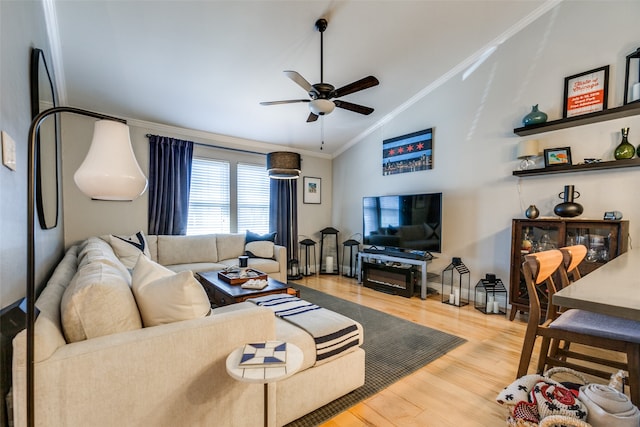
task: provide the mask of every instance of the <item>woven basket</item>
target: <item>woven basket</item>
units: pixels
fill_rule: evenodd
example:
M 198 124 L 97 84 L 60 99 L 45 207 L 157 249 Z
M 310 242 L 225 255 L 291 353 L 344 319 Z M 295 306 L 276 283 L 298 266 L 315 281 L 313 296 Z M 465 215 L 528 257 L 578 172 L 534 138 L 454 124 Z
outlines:
M 551 415 L 544 418 L 538 423 L 533 422 L 514 417 L 513 409 L 516 407 L 512 406 L 509 409 L 509 414 L 506 420 L 507 427 L 588 427 L 592 427 L 589 423 L 568 416 L 560 415 Z M 563 367 L 555 367 L 544 372 L 543 376 L 551 380 L 554 375 L 563 374 L 569 374 L 579 379 L 583 385 L 587 385 L 588 383 L 587 379 L 579 372 L 569 368 Z

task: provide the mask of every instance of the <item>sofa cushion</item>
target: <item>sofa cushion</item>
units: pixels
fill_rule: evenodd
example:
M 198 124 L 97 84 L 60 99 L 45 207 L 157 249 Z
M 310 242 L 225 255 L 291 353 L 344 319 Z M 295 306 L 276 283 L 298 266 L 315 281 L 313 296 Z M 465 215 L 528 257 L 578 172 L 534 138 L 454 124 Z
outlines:
M 141 328 L 142 324 L 136 303 L 128 283 L 119 270 L 108 263 L 98 261 L 89 263 L 78 270 L 64 293 L 61 303 L 61 317 L 63 329 L 67 342 L 74 342 L 97 337 Z
M 111 236 L 106 236 L 103 238 L 91 237 L 80 244 L 78 251 L 78 270 L 83 268 L 87 264 L 95 262 L 100 262 L 108 264 L 119 270 L 129 285 L 131 281 L 130 272 L 115 254 L 113 249 L 108 240 Z
M 245 249 L 246 255 L 252 258 L 266 258 L 273 259 L 274 253 L 274 243 L 271 241 L 253 241 L 245 244 Z
M 209 235 L 179 236 L 165 235 L 159 235 L 157 240 L 158 254 L 158 263 L 164 265 L 169 265 L 193 263 L 204 262 L 217 262 L 219 257 L 216 242 L 216 236 L 211 234 Z
M 137 261 L 139 255 L 142 253 L 147 257 L 151 256 L 146 239 L 142 231 L 140 231 L 135 234 L 130 236 L 123 236 L 109 235 L 109 242 L 120 261 L 129 269 L 133 269 Z
M 238 257 L 245 254 L 245 234 L 217 234 L 216 238 L 218 254 L 218 261 L 236 259 L 236 264 Z
M 141 255 L 133 271 L 132 284 L 133 292 L 145 327 L 204 317 L 210 313 L 211 308 L 208 296 L 191 271 L 183 271 L 179 273 L 175 273 L 145 257 Z

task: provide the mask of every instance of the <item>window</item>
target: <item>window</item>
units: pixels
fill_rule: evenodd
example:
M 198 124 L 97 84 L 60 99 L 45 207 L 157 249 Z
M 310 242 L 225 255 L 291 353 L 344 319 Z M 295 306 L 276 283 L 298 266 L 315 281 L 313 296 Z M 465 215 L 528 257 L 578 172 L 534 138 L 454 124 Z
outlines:
M 237 229 L 239 233 L 248 230 L 262 234 L 269 232 L 269 218 L 270 186 L 268 174 L 264 165 L 260 165 L 239 163 L 237 167 Z
M 270 187 L 269 178 L 264 165 L 207 158 L 194 157 L 192 165 L 191 185 L 189 205 L 189 214 L 187 230 L 188 235 L 238 232 L 242 233 L 248 230 L 261 234 L 269 232 L 269 213 Z
M 230 163 L 226 161 L 193 158 L 192 165 L 187 235 L 218 233 L 229 233 L 231 229 L 230 214 Z

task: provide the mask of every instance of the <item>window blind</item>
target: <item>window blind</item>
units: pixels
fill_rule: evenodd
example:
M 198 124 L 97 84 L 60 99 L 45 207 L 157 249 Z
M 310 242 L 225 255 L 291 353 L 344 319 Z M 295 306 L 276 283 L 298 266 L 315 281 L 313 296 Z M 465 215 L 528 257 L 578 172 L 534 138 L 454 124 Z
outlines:
M 192 162 L 191 184 L 189 202 L 189 215 L 187 229 L 187 235 L 219 233 L 229 233 L 231 228 L 230 221 L 230 163 L 226 161 L 194 158 Z
M 243 232 L 249 230 L 256 233 L 263 234 L 269 232 L 269 212 L 270 190 L 269 176 L 264 165 L 259 165 L 243 163 L 238 163 L 237 168 L 237 228 L 238 232 Z

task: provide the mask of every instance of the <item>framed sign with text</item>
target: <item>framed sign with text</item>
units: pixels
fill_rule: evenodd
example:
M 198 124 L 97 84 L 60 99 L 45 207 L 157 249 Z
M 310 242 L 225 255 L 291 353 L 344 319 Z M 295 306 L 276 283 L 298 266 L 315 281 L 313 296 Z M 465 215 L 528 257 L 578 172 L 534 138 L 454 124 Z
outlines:
M 600 111 L 607 109 L 609 65 L 571 76 L 565 78 L 564 89 L 564 100 L 563 117 L 567 118 Z

